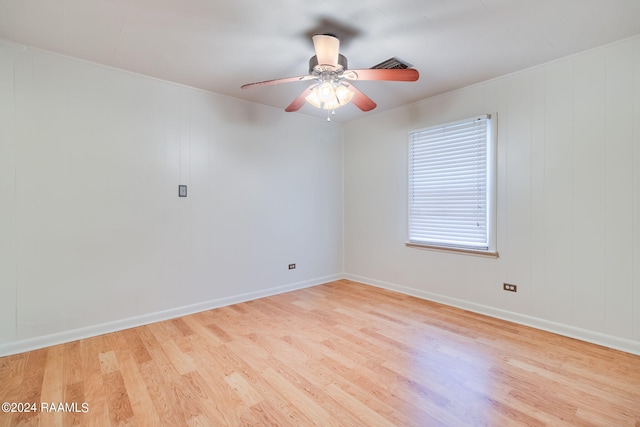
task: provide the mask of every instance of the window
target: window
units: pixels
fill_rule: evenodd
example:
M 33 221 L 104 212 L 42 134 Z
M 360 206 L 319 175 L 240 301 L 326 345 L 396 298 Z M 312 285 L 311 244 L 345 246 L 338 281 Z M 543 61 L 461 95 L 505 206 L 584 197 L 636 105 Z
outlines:
M 486 115 L 413 131 L 409 135 L 409 173 L 408 186 L 409 192 L 408 245 L 422 246 L 471 252 L 496 256 L 495 245 L 495 116 Z

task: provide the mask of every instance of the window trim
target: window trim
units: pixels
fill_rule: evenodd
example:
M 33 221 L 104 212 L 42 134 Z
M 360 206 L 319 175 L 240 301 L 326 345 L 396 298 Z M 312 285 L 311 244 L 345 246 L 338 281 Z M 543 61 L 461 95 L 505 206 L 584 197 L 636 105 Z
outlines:
M 457 253 L 461 254 L 493 258 L 499 258 L 499 253 L 494 250 L 486 250 L 468 249 L 460 247 L 455 247 L 439 246 L 421 243 L 416 243 L 407 241 L 405 244 L 406 247 L 436 251 L 440 252 Z
M 410 171 L 407 167 L 407 213 L 406 233 L 407 239 L 404 245 L 411 248 L 423 249 L 495 258 L 499 257 L 497 249 L 497 137 L 497 126 L 498 116 L 496 112 L 489 114 L 485 114 L 454 121 L 434 125 L 409 131 L 407 138 L 407 166 L 410 164 L 412 134 L 426 130 L 458 124 L 484 118 L 488 118 L 487 139 L 488 144 L 487 149 L 487 229 L 488 249 L 481 249 L 459 246 L 439 245 L 434 242 L 427 243 L 410 240 L 409 233 L 411 209 L 410 211 L 411 200 L 409 196 L 410 190 Z

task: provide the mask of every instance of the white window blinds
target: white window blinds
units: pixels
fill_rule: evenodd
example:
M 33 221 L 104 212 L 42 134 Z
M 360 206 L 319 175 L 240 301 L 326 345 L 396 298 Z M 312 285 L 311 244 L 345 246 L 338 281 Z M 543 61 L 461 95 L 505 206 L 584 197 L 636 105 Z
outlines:
M 490 201 L 489 197 L 490 181 L 490 115 L 469 119 L 409 132 L 409 219 L 408 223 L 409 243 L 486 251 L 490 250 Z

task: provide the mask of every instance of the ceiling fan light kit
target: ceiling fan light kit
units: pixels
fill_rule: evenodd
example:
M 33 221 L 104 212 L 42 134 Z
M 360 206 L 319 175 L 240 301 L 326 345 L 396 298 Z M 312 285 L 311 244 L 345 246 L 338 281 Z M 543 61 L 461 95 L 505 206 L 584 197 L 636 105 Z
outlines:
M 332 111 L 347 104 L 352 101 L 361 111 L 370 111 L 376 107 L 376 103 L 346 80 L 366 80 L 407 81 L 416 81 L 419 77 L 418 71 L 412 68 L 400 69 L 375 69 L 347 70 L 347 59 L 339 53 L 339 41 L 334 35 L 316 35 L 312 38 L 316 54 L 309 60 L 309 76 L 291 77 L 246 84 L 240 88 L 245 89 L 251 87 L 277 84 L 289 82 L 313 80 L 315 82 L 299 95 L 284 111 L 291 112 L 299 110 L 305 102 L 317 108 Z
M 354 95 L 354 93 L 345 86 L 341 84 L 336 84 L 332 82 L 325 82 L 314 87 L 309 95 L 305 97 L 306 102 L 315 107 L 320 109 L 333 110 L 345 105 L 351 101 Z

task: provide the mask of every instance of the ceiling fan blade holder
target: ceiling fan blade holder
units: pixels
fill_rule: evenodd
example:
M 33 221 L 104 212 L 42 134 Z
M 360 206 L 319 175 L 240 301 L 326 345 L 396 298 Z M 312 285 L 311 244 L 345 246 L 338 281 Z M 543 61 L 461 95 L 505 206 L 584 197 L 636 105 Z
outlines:
M 337 67 L 339 58 L 339 39 L 330 35 L 316 35 L 312 38 L 316 55 L 319 65 Z

